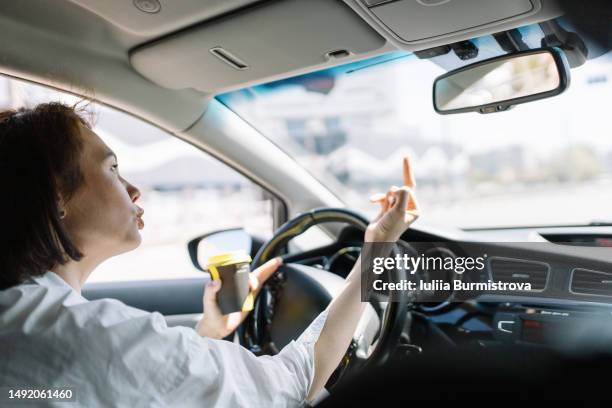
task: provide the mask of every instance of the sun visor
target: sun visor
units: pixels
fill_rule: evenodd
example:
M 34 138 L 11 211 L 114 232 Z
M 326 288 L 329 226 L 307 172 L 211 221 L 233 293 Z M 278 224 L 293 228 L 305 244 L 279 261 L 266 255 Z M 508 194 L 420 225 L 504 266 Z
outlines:
M 216 93 L 249 84 L 265 78 L 282 75 L 300 69 L 314 67 L 352 55 L 368 53 L 384 46 L 385 40 L 343 2 L 326 0 L 287 0 L 279 2 L 271 2 L 196 26 L 135 49 L 131 54 L 131 62 L 134 68 L 145 77 L 162 86 L 173 89 L 192 88 L 209 93 Z

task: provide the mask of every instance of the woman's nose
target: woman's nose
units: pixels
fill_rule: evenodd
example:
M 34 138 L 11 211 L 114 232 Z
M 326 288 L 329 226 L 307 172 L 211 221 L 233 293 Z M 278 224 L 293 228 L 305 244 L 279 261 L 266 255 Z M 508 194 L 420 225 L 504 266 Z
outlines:
M 136 187 L 130 183 L 126 181 L 127 190 L 129 195 L 132 200 L 132 202 L 135 202 L 140 198 L 141 194 L 140 190 Z

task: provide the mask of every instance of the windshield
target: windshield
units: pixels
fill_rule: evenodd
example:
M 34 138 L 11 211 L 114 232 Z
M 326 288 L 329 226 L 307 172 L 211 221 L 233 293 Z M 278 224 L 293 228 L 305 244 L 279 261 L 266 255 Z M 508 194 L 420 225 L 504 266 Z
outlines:
M 448 70 L 448 64 L 420 59 L 414 55 L 394 53 L 368 60 L 218 96 L 221 101 L 287 152 L 350 206 L 371 215 L 378 209 L 368 201 L 369 195 L 386 190 L 389 185 L 401 183 L 401 158 L 405 155 L 412 157 L 422 214 L 419 222 L 467 228 L 585 224 L 612 221 L 612 133 L 609 120 L 612 101 L 612 57 L 610 53 L 597 57 L 572 70 L 570 88 L 563 95 L 519 106 L 507 112 L 485 115 L 474 113 L 441 116 L 435 112 L 431 102 L 433 80 Z

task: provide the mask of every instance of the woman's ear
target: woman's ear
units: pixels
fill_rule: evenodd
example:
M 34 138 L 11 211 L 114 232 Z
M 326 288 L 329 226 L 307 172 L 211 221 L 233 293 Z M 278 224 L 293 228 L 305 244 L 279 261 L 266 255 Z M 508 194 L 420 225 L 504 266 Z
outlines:
M 57 204 L 60 217 L 60 219 L 66 218 L 65 217 L 67 213 L 66 208 L 65 202 L 61 196 L 62 195 L 58 195 L 58 200 Z

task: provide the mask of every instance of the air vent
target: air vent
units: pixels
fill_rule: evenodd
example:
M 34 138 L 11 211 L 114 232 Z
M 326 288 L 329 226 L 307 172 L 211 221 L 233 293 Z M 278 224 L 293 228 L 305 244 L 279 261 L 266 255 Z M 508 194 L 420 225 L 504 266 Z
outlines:
M 490 261 L 491 276 L 493 281 L 498 282 L 498 281 L 510 283 L 530 283 L 533 291 L 543 291 L 546 287 L 549 274 L 549 265 L 544 263 L 518 260 L 503 258 L 491 258 Z
M 612 273 L 608 272 L 593 271 L 584 269 L 574 269 L 570 281 L 570 292 L 577 294 L 605 296 L 612 296 Z

